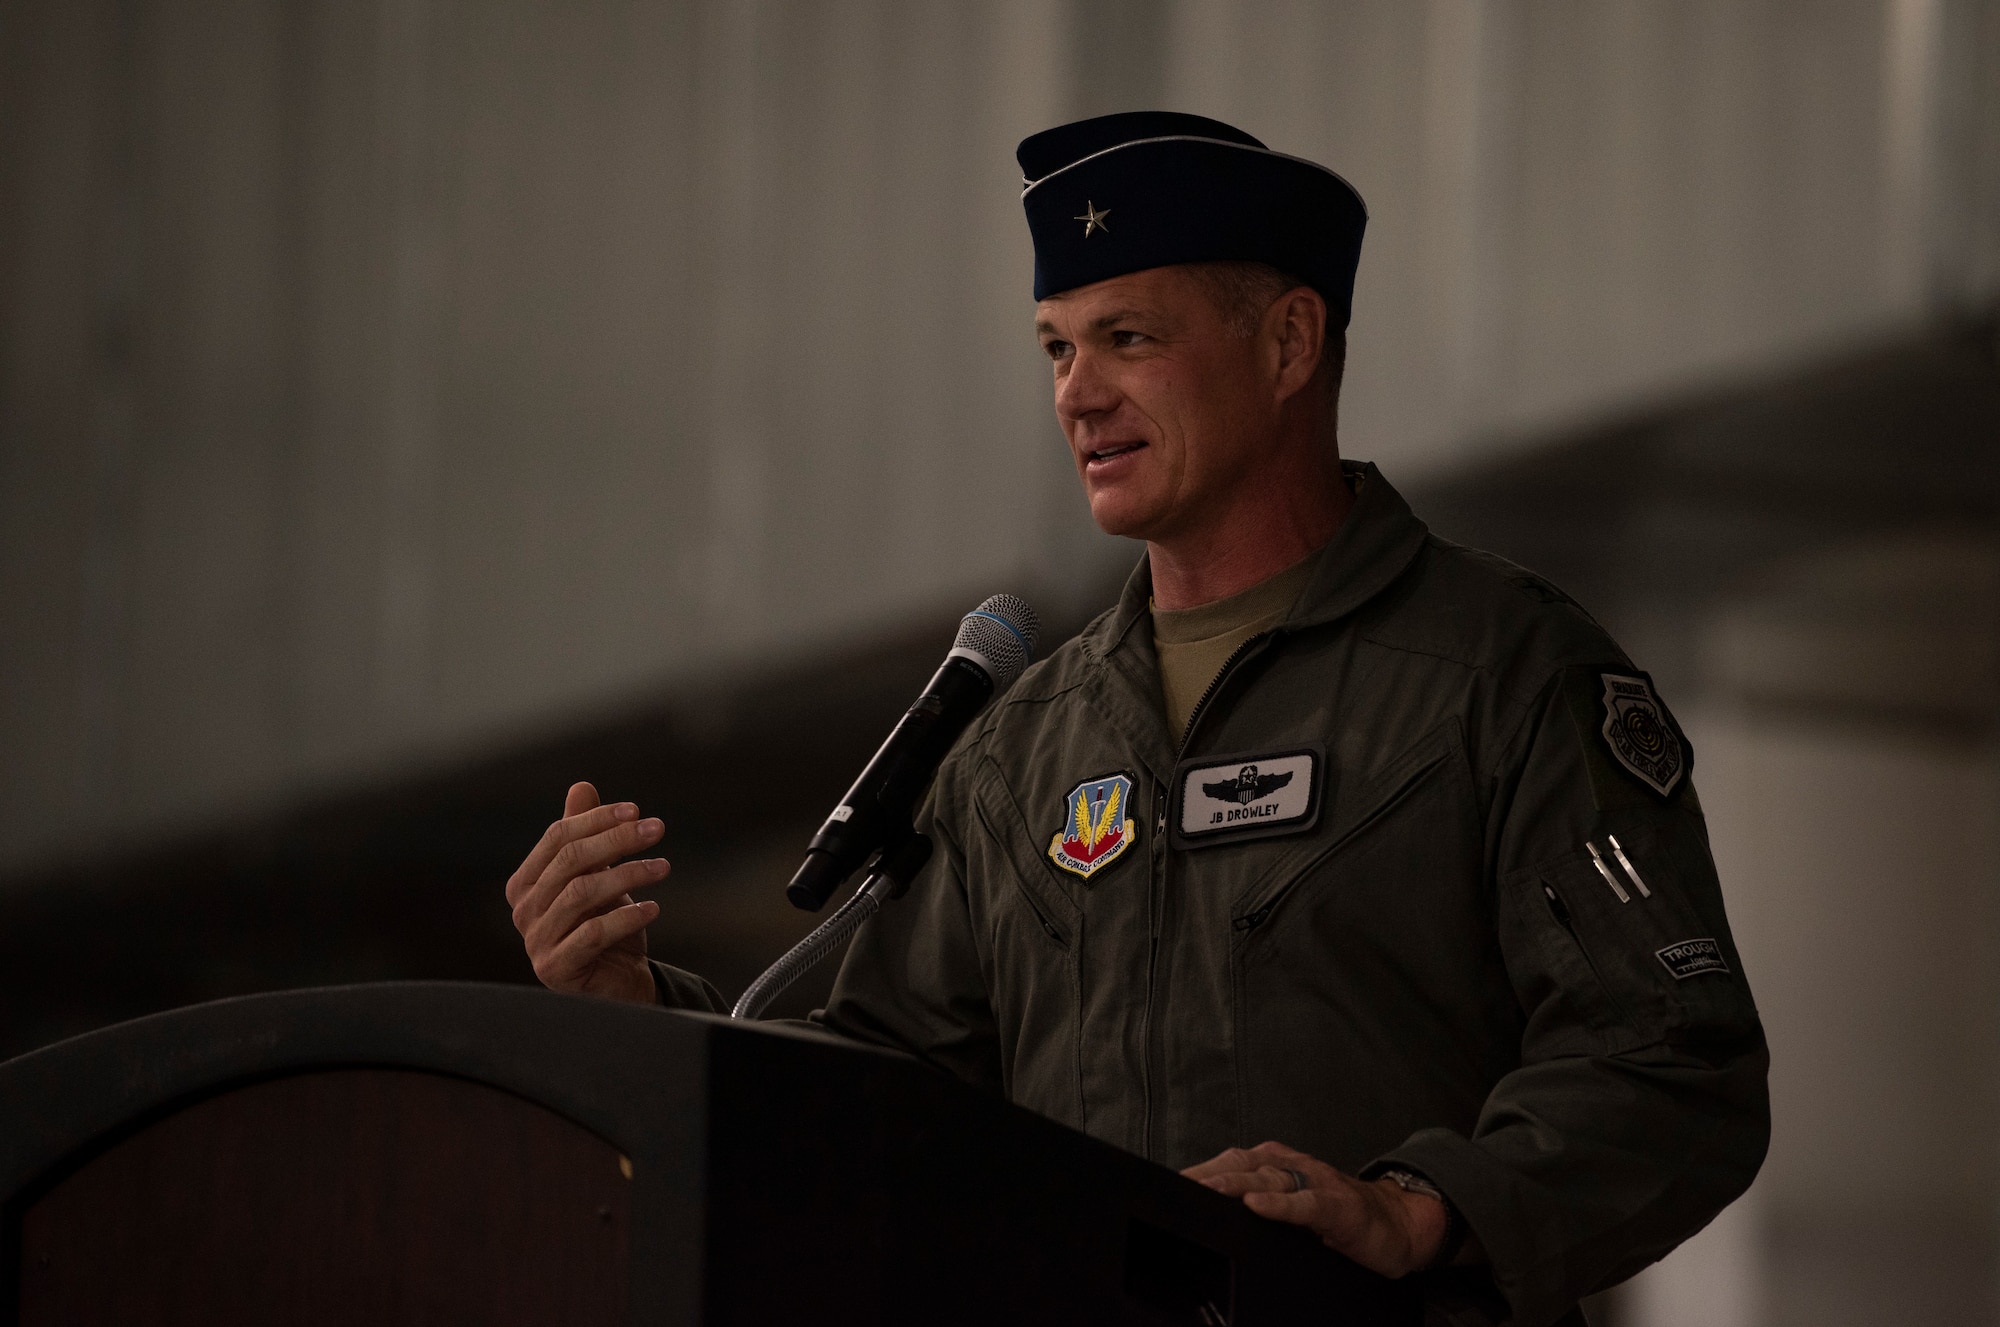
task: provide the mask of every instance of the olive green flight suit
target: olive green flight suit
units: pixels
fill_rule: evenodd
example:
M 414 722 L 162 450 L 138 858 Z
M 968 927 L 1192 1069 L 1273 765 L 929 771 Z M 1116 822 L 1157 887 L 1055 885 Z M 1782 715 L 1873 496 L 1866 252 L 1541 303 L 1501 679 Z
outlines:
M 944 764 L 920 822 L 937 851 L 908 893 L 862 928 L 819 1020 L 841 1035 L 900 1048 L 1055 1119 L 1177 1169 L 1232 1147 L 1277 1140 L 1363 1176 L 1400 1166 L 1429 1176 L 1460 1211 L 1491 1262 L 1472 1298 L 1505 1297 L 1472 1317 L 1552 1323 L 1581 1296 L 1631 1275 L 1693 1233 L 1750 1184 L 1769 1140 L 1765 1041 L 1725 916 L 1684 736 L 1610 637 L 1565 596 L 1518 566 L 1435 538 L 1373 467 L 1349 467 L 1361 482 L 1355 506 L 1283 626 L 1244 645 L 1208 692 L 1177 749 L 1164 718 L 1142 563 L 1116 607 L 1028 672 L 984 714 Z M 1062 841 L 1129 819 L 1129 839 L 1083 875 L 1060 864 Z M 712 1005 L 698 983 L 663 969 L 667 998 Z M 1253 767 L 1294 777 L 1263 801 Z M 1103 792 L 1122 775 L 1121 808 L 1106 817 Z M 1081 831 L 1073 792 L 1087 784 Z

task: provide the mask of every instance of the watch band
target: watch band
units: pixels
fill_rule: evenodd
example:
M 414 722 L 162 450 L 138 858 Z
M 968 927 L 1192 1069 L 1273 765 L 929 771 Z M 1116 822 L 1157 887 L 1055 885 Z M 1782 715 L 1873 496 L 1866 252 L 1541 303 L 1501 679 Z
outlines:
M 1455 1204 L 1427 1177 L 1407 1169 L 1391 1169 L 1382 1173 L 1380 1177 L 1391 1181 L 1404 1191 L 1419 1193 L 1437 1200 L 1444 1207 L 1447 1223 L 1445 1233 L 1435 1257 L 1423 1270 L 1432 1270 L 1450 1265 L 1463 1246 L 1467 1233 L 1467 1227 Z

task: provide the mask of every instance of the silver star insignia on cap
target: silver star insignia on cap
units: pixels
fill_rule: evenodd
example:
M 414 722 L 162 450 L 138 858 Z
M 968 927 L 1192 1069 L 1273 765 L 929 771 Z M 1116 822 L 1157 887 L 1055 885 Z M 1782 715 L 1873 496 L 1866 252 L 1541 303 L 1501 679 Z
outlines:
M 1108 233 L 1108 226 L 1105 221 L 1111 209 L 1097 210 L 1094 206 L 1094 202 L 1087 200 L 1085 213 L 1072 218 L 1086 222 L 1084 236 L 1087 240 L 1094 231 L 1102 230 Z

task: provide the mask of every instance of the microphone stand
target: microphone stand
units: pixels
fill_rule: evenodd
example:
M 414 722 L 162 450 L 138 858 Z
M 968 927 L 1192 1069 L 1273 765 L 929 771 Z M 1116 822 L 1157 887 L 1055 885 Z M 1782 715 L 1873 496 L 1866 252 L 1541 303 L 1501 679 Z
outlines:
M 908 828 L 889 842 L 878 856 L 863 884 L 823 923 L 784 954 L 747 988 L 730 1012 L 733 1019 L 755 1019 L 782 992 L 841 945 L 889 899 L 901 897 L 913 877 L 926 864 L 934 848 L 931 839 Z

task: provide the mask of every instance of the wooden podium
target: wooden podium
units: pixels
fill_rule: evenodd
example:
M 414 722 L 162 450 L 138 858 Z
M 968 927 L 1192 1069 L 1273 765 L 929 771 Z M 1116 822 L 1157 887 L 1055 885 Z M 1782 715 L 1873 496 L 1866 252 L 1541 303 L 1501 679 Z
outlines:
M 1270 1223 L 1165 1169 L 937 1075 L 911 1061 L 802 1032 L 496 986 L 403 982 L 255 996 L 182 1009 L 106 1029 L 0 1064 L 0 1324 L 204 1324 L 1062 1324 L 1414 1323 L 1414 1295 L 1330 1253 L 1303 1231 Z

